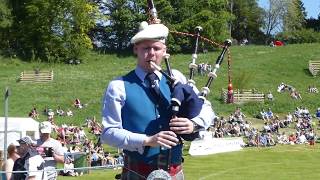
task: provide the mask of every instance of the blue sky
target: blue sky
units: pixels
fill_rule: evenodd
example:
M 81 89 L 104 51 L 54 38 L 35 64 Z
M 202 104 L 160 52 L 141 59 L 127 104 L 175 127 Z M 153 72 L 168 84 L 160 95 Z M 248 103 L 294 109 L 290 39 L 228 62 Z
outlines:
M 316 19 L 317 19 L 318 16 L 320 12 L 320 0 L 302 0 L 303 4 L 304 2 L 304 7 L 306 8 L 307 16 L 308 18 L 312 17 Z M 260 6 L 264 8 L 267 7 L 269 0 L 258 0 Z

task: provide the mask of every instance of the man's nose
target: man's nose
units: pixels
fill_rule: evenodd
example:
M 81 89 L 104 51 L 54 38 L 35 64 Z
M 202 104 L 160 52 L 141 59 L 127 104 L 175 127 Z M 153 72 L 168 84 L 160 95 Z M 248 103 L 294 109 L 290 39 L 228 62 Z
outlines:
M 154 53 L 155 55 L 155 51 L 154 48 L 149 48 L 148 51 L 148 53 L 153 55 Z

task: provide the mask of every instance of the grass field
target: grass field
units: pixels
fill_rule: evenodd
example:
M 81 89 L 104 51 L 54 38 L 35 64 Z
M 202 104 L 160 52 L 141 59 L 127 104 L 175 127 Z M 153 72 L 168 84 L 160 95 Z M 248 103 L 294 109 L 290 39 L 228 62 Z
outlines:
M 81 65 L 52 64 L 28 63 L 22 62 L 17 59 L 0 59 L 0 91 L 4 92 L 6 85 L 13 91 L 10 100 L 9 116 L 26 116 L 34 105 L 41 111 L 46 106 L 55 109 L 60 105 L 63 109 L 72 108 L 72 103 L 75 98 L 80 98 L 82 103 L 88 103 L 88 107 L 80 111 L 74 109 L 77 116 L 67 119 L 69 121 L 79 125 L 86 116 L 93 116 L 100 117 L 101 101 L 104 91 L 109 81 L 116 76 L 123 75 L 135 66 L 135 61 L 134 57 L 125 57 L 113 55 L 108 55 L 90 54 Z M 312 77 L 308 70 L 308 60 L 320 60 L 320 44 L 305 44 L 301 45 L 290 45 L 283 47 L 274 48 L 263 46 L 239 46 L 231 48 L 232 64 L 232 77 L 234 86 L 238 86 L 248 89 L 255 88 L 260 91 L 265 92 L 271 91 L 275 97 L 275 101 L 262 104 L 258 103 L 249 103 L 242 106 L 245 113 L 252 116 L 257 114 L 261 108 L 271 107 L 274 112 L 282 115 L 294 110 L 298 105 L 307 106 L 311 111 L 320 106 L 319 98 L 319 94 L 311 94 L 307 93 L 307 86 L 314 85 L 320 89 L 320 81 L 319 77 Z M 211 87 L 212 92 L 208 97 L 213 104 L 215 111 L 219 114 L 227 115 L 235 109 L 236 105 L 221 104 L 220 97 L 221 88 L 226 88 L 228 83 L 227 63 L 225 59 L 218 73 L 218 77 L 213 83 Z M 47 69 L 52 69 L 54 72 L 54 81 L 49 83 L 21 83 L 17 82 L 20 73 L 24 70 L 33 70 L 34 68 Z M 187 75 L 191 56 L 189 53 L 184 55 L 172 55 L 171 61 L 172 67 L 181 71 Z M 302 100 L 295 101 L 291 99 L 287 93 L 280 94 L 276 92 L 277 86 L 282 82 L 294 86 L 302 95 Z M 214 62 L 220 52 L 218 51 L 214 53 L 200 54 L 198 58 L 198 62 Z M 200 76 L 196 76 L 195 79 L 200 89 L 207 82 L 207 77 Z M 55 118 L 58 123 L 66 120 L 66 119 Z M 3 114 L 3 108 L 1 108 L 0 113 Z
M 98 121 L 101 121 L 100 114 L 102 95 L 109 81 L 116 76 L 125 74 L 135 66 L 135 58 L 130 56 L 112 55 L 101 55 L 93 53 L 84 58 L 84 63 L 77 65 L 55 64 L 36 63 L 38 62 L 26 63 L 16 59 L 0 58 L 0 92 L 4 92 L 5 87 L 9 87 L 12 93 L 9 99 L 9 117 L 26 117 L 34 105 L 40 112 L 47 106 L 55 110 L 59 105 L 64 109 L 71 108 L 74 112 L 74 117 L 56 117 L 55 121 L 59 124 L 64 123 L 79 125 L 83 123 L 85 118 L 89 116 L 96 116 Z M 245 114 L 251 118 L 258 113 L 261 108 L 271 107 L 274 113 L 278 114 L 282 117 L 297 106 L 307 106 L 312 114 L 318 106 L 320 108 L 319 94 L 307 94 L 307 86 L 314 85 L 320 89 L 320 77 L 312 77 L 308 70 L 308 60 L 320 60 L 320 44 L 302 44 L 274 48 L 263 46 L 239 46 L 231 48 L 232 64 L 232 77 L 234 86 L 241 87 L 247 89 L 255 88 L 263 92 L 271 91 L 275 97 L 275 101 L 262 103 L 250 103 L 240 105 Z M 318 171 L 320 167 L 320 155 L 319 143 L 313 148 L 304 145 L 286 146 L 279 146 L 268 148 L 249 148 L 241 151 L 200 157 L 191 157 L 186 154 L 185 173 L 187 179 L 298 179 L 320 179 Z M 236 105 L 223 104 L 220 100 L 220 90 L 227 87 L 227 63 L 225 59 L 218 73 L 218 78 L 214 81 L 208 98 L 212 102 L 215 112 L 220 115 L 227 115 L 234 111 Z M 54 70 L 54 81 L 47 83 L 27 83 L 17 82 L 20 73 L 24 70 L 32 70 L 38 68 L 45 70 L 50 69 Z M 192 59 L 190 54 L 171 55 L 172 67 L 188 75 L 188 65 Z M 294 100 L 290 98 L 288 93 L 278 94 L 275 89 L 282 82 L 294 86 L 302 95 L 303 100 Z M 111 170 L 100 170 L 76 179 L 112 179 L 117 171 Z M 220 51 L 212 53 L 200 54 L 198 58 L 199 62 L 215 62 Z M 85 108 L 80 110 L 72 107 L 75 98 L 80 98 L 81 102 L 89 105 Z M 207 77 L 196 76 L 197 87 L 201 88 L 207 81 Z M 0 109 L 0 115 L 4 114 L 3 102 Z M 46 116 L 40 115 L 40 121 L 45 120 Z M 59 179 L 74 179 L 69 177 L 59 177 Z M 259 126 L 258 120 L 254 125 Z
M 312 180 L 316 180 L 320 178 L 319 170 L 320 166 L 319 159 L 320 161 L 320 151 L 319 144 L 312 148 L 308 145 L 277 145 L 276 147 L 258 148 L 248 148 L 240 151 L 206 156 L 197 157 L 185 156 L 184 171 L 186 180 L 211 180 L 215 179 L 222 180 L 299 180 L 305 179 Z M 90 174 L 75 178 L 67 177 L 58 177 L 63 180 L 69 179 L 81 179 L 85 180 L 90 178 L 95 179 L 113 179 L 116 174 L 120 172 L 119 170 L 98 170 L 90 172 Z

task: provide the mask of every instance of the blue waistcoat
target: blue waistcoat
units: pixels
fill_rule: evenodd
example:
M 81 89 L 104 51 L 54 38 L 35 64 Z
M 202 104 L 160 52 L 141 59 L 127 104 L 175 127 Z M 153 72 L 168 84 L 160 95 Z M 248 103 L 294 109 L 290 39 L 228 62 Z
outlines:
M 171 119 L 172 115 L 170 107 L 170 89 L 166 81 L 165 76 L 160 80 L 159 85 L 161 93 L 161 97 L 158 103 L 153 96 L 149 88 L 145 87 L 142 81 L 137 76 L 134 71 L 132 71 L 123 77 L 125 89 L 126 97 L 125 104 L 121 111 L 122 120 L 122 124 L 123 128 L 132 132 L 136 133 L 145 134 L 149 136 L 156 134 L 162 130 L 169 130 L 169 120 Z M 145 147 L 144 153 L 140 154 L 135 151 L 124 151 L 129 157 L 142 162 L 146 163 L 151 164 L 156 162 L 160 151 L 160 147 Z M 172 148 L 171 153 L 171 164 L 181 164 L 182 149 L 182 145 L 180 144 Z

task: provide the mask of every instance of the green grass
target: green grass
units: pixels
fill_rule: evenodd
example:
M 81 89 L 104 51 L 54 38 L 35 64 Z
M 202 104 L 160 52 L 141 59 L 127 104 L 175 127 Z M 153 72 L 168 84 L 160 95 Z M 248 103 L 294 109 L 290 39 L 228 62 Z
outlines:
M 116 76 L 124 74 L 134 68 L 136 61 L 134 57 L 122 57 L 114 55 L 101 55 L 93 53 L 88 55 L 83 64 L 77 66 L 64 64 L 26 63 L 16 59 L 0 58 L 0 92 L 4 93 L 5 87 L 9 87 L 12 93 L 9 99 L 9 116 L 25 117 L 34 105 L 40 112 L 47 106 L 55 110 L 59 105 L 64 109 L 71 108 L 74 112 L 74 117 L 56 117 L 55 121 L 59 124 L 64 123 L 79 125 L 83 123 L 85 118 L 89 116 L 96 116 L 97 120 L 101 122 L 101 100 L 105 89 L 109 81 Z M 320 44 L 303 44 L 301 45 L 291 45 L 273 48 L 264 46 L 237 46 L 231 48 L 233 84 L 240 86 L 246 89 L 255 88 L 260 91 L 265 92 L 271 91 L 275 97 L 275 101 L 262 103 L 250 103 L 240 105 L 245 114 L 250 118 L 258 113 L 261 108 L 271 107 L 273 111 L 281 117 L 298 106 L 306 106 L 313 114 L 316 108 L 320 107 L 319 94 L 307 94 L 307 86 L 314 85 L 320 89 L 320 77 L 312 77 L 308 70 L 308 60 L 320 60 Z M 227 153 L 201 157 L 193 157 L 186 155 L 185 171 L 186 179 L 299 179 L 320 179 L 320 174 L 316 171 L 320 168 L 319 159 L 320 150 L 317 143 L 316 148 L 302 145 L 290 146 L 278 146 L 270 148 L 253 148 L 245 149 L 239 152 Z M 228 81 L 226 58 L 217 74 L 218 78 L 213 82 L 208 99 L 212 102 L 215 112 L 220 115 L 228 115 L 235 110 L 236 105 L 224 104 L 220 101 L 220 90 L 227 87 Z M 54 73 L 54 81 L 47 83 L 27 83 L 17 82 L 20 73 L 24 70 L 32 70 L 38 67 L 42 69 L 52 69 Z M 192 59 L 190 54 L 171 55 L 172 67 L 188 74 L 188 65 Z M 287 93 L 280 94 L 276 92 L 277 86 L 282 82 L 293 85 L 302 95 L 303 100 L 292 100 Z M 78 179 L 112 179 L 117 171 L 111 170 L 99 170 Z M 214 53 L 199 54 L 198 61 L 211 63 L 215 61 L 221 50 Z M 80 98 L 82 103 L 89 103 L 85 109 L 75 109 L 72 105 L 75 98 Z M 197 87 L 201 88 L 207 82 L 207 77 L 196 76 Z M 261 121 L 251 119 L 256 127 L 261 127 Z M 1 117 L 4 113 L 3 102 L 0 109 Z M 247 78 L 244 83 L 238 84 L 243 78 Z M 46 116 L 41 115 L 40 120 L 46 120 Z M 74 179 L 69 177 L 59 177 L 59 179 Z M 114 152 L 114 148 L 108 150 Z
M 319 145 L 312 147 L 308 145 L 278 145 L 274 147 L 258 148 L 249 148 L 236 152 L 225 153 L 205 156 L 194 157 L 187 155 L 185 157 L 185 163 L 183 164 L 184 168 L 185 178 L 189 180 L 213 180 L 211 179 L 228 180 L 240 179 L 247 180 L 298 180 L 305 179 L 312 180 L 316 180 L 320 178 L 318 171 L 320 167 L 319 160 L 319 156 L 320 150 Z M 81 176 L 76 179 L 86 179 L 90 178 L 97 179 L 113 179 L 116 174 L 120 172 L 120 170 L 97 170 L 92 172 L 88 175 Z M 59 179 L 74 179 L 76 178 L 64 177 L 59 177 Z
M 76 116 L 72 118 L 56 118 L 57 122 L 67 121 L 77 124 L 82 123 L 87 116 L 96 116 L 98 120 L 100 116 L 101 102 L 104 90 L 111 79 L 117 76 L 122 75 L 134 68 L 136 61 L 134 57 L 121 57 L 114 55 L 100 55 L 94 53 L 85 58 L 85 63 L 77 66 L 62 64 L 50 64 L 28 63 L 22 62 L 16 59 L 0 59 L 0 89 L 4 92 L 6 85 L 10 88 L 12 92 L 9 103 L 9 116 L 26 116 L 34 105 L 41 111 L 46 105 L 55 110 L 59 104 L 63 109 L 72 108 L 73 99 L 78 98 L 84 103 L 88 103 L 88 108 L 81 110 L 74 109 Z M 308 70 L 308 60 L 320 60 L 320 44 L 303 44 L 301 45 L 291 45 L 273 48 L 264 46 L 237 46 L 231 48 L 232 66 L 232 74 L 233 84 L 236 85 L 240 81 L 239 77 L 245 76 L 248 80 L 240 86 L 247 89 L 255 88 L 263 92 L 271 91 L 275 97 L 275 102 L 257 103 L 250 103 L 241 105 L 244 112 L 249 115 L 256 115 L 262 107 L 271 107 L 274 112 L 282 115 L 294 110 L 294 108 L 301 105 L 306 106 L 313 112 L 320 104 L 318 98 L 319 94 L 310 94 L 306 92 L 309 85 L 314 85 L 320 88 L 320 82 L 319 77 L 312 77 Z M 221 103 L 220 98 L 220 94 L 221 88 L 226 88 L 228 81 L 226 57 L 223 63 L 217 74 L 218 78 L 213 83 L 211 87 L 212 92 L 209 94 L 208 98 L 212 103 L 215 110 L 218 114 L 227 115 L 234 110 L 237 105 L 230 105 Z M 16 82 L 21 71 L 34 69 L 36 67 L 40 67 L 40 69 L 52 69 L 54 72 L 54 81 L 49 83 L 26 83 Z M 177 69 L 188 75 L 188 64 L 190 63 L 191 55 L 186 54 L 182 55 L 172 55 L 171 59 L 172 67 Z M 280 94 L 276 92 L 277 86 L 282 82 L 289 84 L 295 87 L 302 95 L 303 100 L 292 100 L 287 93 Z M 214 63 L 220 51 L 213 53 L 199 54 L 198 62 L 205 62 Z M 195 79 L 200 89 L 207 81 L 207 77 L 200 76 L 196 76 Z M 0 113 L 3 114 L 3 108 L 1 108 Z M 42 115 L 42 119 L 46 118 Z

